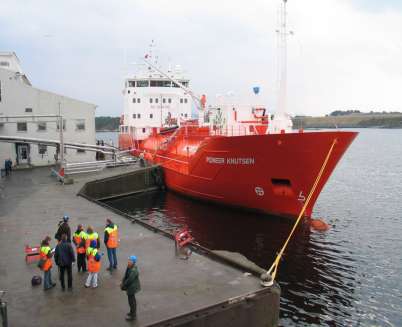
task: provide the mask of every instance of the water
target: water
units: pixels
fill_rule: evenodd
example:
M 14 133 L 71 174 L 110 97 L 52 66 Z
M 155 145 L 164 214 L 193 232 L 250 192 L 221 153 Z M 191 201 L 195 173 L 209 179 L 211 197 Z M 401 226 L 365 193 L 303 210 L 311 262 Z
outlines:
M 284 326 L 402 326 L 402 140 L 402 130 L 363 129 L 338 166 L 319 198 L 314 211 L 314 217 L 321 217 L 332 226 L 328 232 L 313 232 L 304 226 L 300 228 L 292 241 L 280 266 L 277 278 L 282 289 L 280 324 Z M 291 227 L 290 222 L 282 219 L 236 211 L 217 206 L 203 204 L 171 193 L 114 200 L 111 204 L 157 226 L 170 230 L 177 226 L 188 226 L 198 242 L 210 248 L 240 252 L 262 267 L 269 267 L 275 255 L 287 236 Z

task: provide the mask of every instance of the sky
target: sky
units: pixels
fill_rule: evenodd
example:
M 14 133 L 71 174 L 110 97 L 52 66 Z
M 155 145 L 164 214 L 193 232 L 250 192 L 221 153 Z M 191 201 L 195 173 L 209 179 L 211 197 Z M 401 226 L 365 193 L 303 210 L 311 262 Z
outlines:
M 226 95 L 227 101 L 239 103 L 263 103 L 271 112 L 275 112 L 277 99 L 277 59 L 276 42 L 277 16 L 280 0 L 219 1 L 207 0 L 140 0 L 73 0 L 65 1 L 43 0 L 0 0 L 0 51 L 15 51 L 27 76 L 36 87 L 97 104 L 97 115 L 120 116 L 123 106 L 122 92 L 124 79 L 134 74 L 150 43 L 154 39 L 161 65 L 179 64 L 190 78 L 192 88 L 196 94 L 206 94 L 209 103 L 216 103 L 218 95 Z M 388 111 L 402 111 L 402 0 L 288 0 L 289 27 L 295 34 L 289 39 L 288 70 L 288 113 L 318 116 L 335 110 Z M 252 92 L 253 86 L 260 86 L 262 92 L 256 97 Z

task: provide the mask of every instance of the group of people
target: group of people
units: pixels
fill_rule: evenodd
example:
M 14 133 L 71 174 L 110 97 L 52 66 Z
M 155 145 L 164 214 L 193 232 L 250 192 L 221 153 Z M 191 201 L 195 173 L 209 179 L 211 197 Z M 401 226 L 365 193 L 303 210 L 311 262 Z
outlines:
M 62 291 L 65 291 L 65 276 L 67 273 L 67 289 L 72 292 L 72 267 L 74 262 L 77 261 L 77 268 L 78 272 L 88 272 L 88 276 L 84 285 L 87 288 L 98 288 L 98 274 L 101 268 L 101 261 L 103 254 L 99 252 L 100 246 L 100 239 L 98 233 L 89 225 L 85 231 L 83 224 L 79 224 L 76 230 L 72 236 L 69 224 L 69 218 L 66 214 L 59 224 L 55 237 L 57 244 L 53 250 L 50 246 L 51 238 L 48 236 L 41 242 L 39 267 L 44 273 L 44 290 L 49 290 L 57 285 L 51 279 L 52 257 L 59 269 L 59 278 Z M 130 312 L 126 316 L 127 321 L 136 319 L 136 300 L 135 295 L 140 289 L 139 274 L 136 265 L 137 259 L 134 255 L 129 257 L 126 271 L 121 283 L 121 290 L 126 291 L 130 308 Z M 107 269 L 111 272 L 117 268 L 117 249 L 119 245 L 118 232 L 118 226 L 107 218 L 104 233 L 104 243 L 107 250 L 109 265 Z M 76 258 L 72 244 L 72 242 L 75 246 Z

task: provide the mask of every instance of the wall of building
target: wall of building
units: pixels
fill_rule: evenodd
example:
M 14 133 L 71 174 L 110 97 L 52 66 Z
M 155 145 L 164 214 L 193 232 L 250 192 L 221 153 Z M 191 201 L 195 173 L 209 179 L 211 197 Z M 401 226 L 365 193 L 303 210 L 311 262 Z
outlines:
M 59 139 L 59 131 L 56 123 L 57 117 L 40 118 L 34 116 L 43 115 L 58 115 L 60 107 L 61 114 L 65 120 L 66 124 L 63 134 L 65 141 L 72 142 L 92 144 L 96 143 L 95 130 L 95 105 L 45 91 L 32 87 L 24 82 L 19 75 L 14 72 L 0 68 L 0 85 L 1 91 L 0 112 L 0 135 L 4 135 L 23 136 L 29 138 L 35 138 L 57 140 Z M 30 164 L 36 166 L 53 164 L 56 150 L 54 147 L 47 147 L 46 152 L 42 154 L 39 153 L 38 145 L 29 144 Z M 78 153 L 76 149 L 67 149 L 65 157 L 68 162 L 74 162 L 95 160 L 95 152 L 90 152 Z M 17 157 L 16 148 L 16 144 L 5 144 L 0 142 L 0 167 L 4 167 L 4 160 L 10 157 L 15 164 Z M 22 115 L 33 115 L 28 118 L 9 119 L 10 122 L 5 122 L 1 117 L 10 116 L 19 116 Z M 17 122 L 27 122 L 27 131 L 17 131 Z M 84 122 L 85 127 L 84 131 L 76 127 L 78 123 Z M 45 130 L 38 130 L 41 123 L 46 125 Z

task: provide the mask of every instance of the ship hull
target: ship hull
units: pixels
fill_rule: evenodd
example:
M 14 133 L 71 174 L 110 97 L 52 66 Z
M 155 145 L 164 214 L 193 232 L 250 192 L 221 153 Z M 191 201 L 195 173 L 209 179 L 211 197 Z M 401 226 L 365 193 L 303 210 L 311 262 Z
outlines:
M 219 136 L 204 138 L 187 135 L 183 138 L 178 135 L 164 149 L 160 147 L 161 141 L 160 136 L 151 137 L 145 142 L 141 142 L 142 146 L 140 150 L 152 155 L 148 157 L 151 162 L 161 164 L 164 170 L 164 175 L 166 186 L 173 191 L 195 198 L 230 206 L 268 213 L 281 216 L 294 217 L 298 216 L 335 139 L 336 143 L 316 190 L 311 199 L 305 213 L 305 217 L 310 217 L 315 203 L 319 195 L 342 156 L 358 133 L 352 132 L 337 132 L 315 132 L 257 135 L 227 137 Z M 197 146 L 197 151 L 190 154 L 189 148 Z M 124 143 L 123 137 L 120 142 Z

